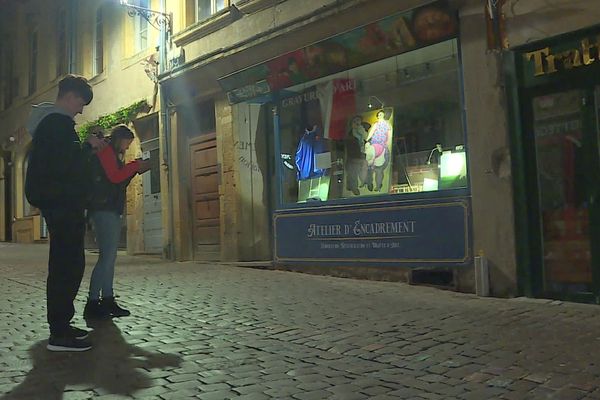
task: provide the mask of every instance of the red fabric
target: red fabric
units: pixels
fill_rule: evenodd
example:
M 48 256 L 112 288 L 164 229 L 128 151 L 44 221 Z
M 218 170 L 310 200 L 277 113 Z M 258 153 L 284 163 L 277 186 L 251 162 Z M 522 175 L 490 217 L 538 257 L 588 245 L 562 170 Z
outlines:
M 563 139 L 563 166 L 565 197 L 565 201 L 566 205 L 575 205 L 576 201 L 575 176 L 575 151 L 576 145 L 565 136 Z
M 137 173 L 139 169 L 139 161 L 133 161 L 126 164 L 122 167 L 119 167 L 116 154 L 112 146 L 108 145 L 97 154 L 98 157 L 109 181 L 114 184 L 120 183 L 128 179 Z
M 333 82 L 333 102 L 331 112 L 331 119 L 329 127 L 329 138 L 333 140 L 342 140 L 345 138 L 347 129 L 347 121 L 354 115 L 356 111 L 355 90 L 356 84 L 353 79 L 335 79 Z

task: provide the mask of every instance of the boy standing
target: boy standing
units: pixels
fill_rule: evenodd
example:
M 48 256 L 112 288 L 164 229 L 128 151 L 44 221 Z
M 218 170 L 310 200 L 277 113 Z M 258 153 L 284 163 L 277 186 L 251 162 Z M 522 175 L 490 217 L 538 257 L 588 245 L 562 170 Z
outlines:
M 84 246 L 85 225 L 84 210 L 88 194 L 89 180 L 89 160 L 94 150 L 99 150 L 107 144 L 93 135 L 85 143 L 81 143 L 75 129 L 74 117 L 82 112 L 84 107 L 90 103 L 94 95 L 90 85 L 85 78 L 69 74 L 59 82 L 56 103 L 45 103 L 34 106 L 28 124 L 28 129 L 33 138 L 26 178 L 25 190 L 28 201 L 34 206 L 40 209 L 47 223 L 50 235 L 50 244 L 47 283 L 47 318 L 50 330 L 50 336 L 47 347 L 51 351 L 83 351 L 91 349 L 87 331 L 71 326 L 70 322 L 75 312 L 73 303 L 78 291 L 83 275 L 85 265 Z

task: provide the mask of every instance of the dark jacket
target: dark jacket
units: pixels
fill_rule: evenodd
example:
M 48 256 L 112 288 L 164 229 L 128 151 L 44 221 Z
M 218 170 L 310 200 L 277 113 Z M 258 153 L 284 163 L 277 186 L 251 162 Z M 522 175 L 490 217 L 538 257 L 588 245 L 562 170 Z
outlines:
M 119 159 L 111 146 L 107 146 L 93 158 L 91 165 L 91 195 L 88 209 L 91 211 L 113 211 L 123 215 L 126 198 L 126 187 L 137 172 L 138 168 L 138 161 L 125 164 Z
M 58 113 L 50 113 L 41 120 L 32 134 L 33 140 L 26 173 L 25 192 L 28 202 L 34 206 L 43 210 L 50 209 L 64 209 L 81 210 L 85 208 L 89 192 L 89 165 L 92 152 L 91 146 L 87 142 L 82 145 L 74 127 L 75 123 L 70 116 Z

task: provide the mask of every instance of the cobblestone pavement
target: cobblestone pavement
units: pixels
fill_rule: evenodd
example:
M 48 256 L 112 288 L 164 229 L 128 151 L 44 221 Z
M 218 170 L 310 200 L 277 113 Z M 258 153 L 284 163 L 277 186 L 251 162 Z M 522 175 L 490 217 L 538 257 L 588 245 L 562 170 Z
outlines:
M 295 273 L 193 263 L 168 263 L 154 258 L 118 256 L 116 290 L 122 304 L 131 309 L 133 316 L 97 325 L 90 336 L 96 347 L 87 353 L 57 354 L 44 350 L 47 339 L 44 295 L 47 246 L 0 244 L 0 399 L 190 399 L 220 400 L 227 399 L 375 399 L 600 399 L 600 306 L 534 300 L 478 298 L 474 296 L 397 283 L 354 280 Z M 90 253 L 84 282 L 77 301 L 76 325 L 85 326 L 81 317 L 91 267 L 97 257 Z

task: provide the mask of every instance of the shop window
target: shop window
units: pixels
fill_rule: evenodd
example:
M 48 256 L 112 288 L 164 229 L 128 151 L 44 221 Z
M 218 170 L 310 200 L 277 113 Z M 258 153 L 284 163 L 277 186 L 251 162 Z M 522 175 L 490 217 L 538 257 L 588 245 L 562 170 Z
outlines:
M 453 39 L 289 88 L 280 92 L 280 99 L 275 105 L 278 113 L 281 168 L 281 198 L 284 204 L 323 202 L 331 200 L 394 194 L 399 196 L 407 194 L 463 188 L 467 188 L 466 150 L 462 116 L 460 80 L 457 40 Z M 290 74 L 299 69 L 289 67 Z
M 178 111 L 180 119 L 181 128 L 185 135 L 191 138 L 202 135 L 216 132 L 216 124 L 215 105 L 214 100 L 210 99 L 205 101 L 199 102 L 187 107 L 181 106 Z
M 154 113 L 137 119 L 134 123 L 136 134 L 140 141 L 142 153 L 141 157 L 150 160 L 150 178 L 149 182 L 150 186 L 150 194 L 155 194 L 160 192 L 160 167 L 159 134 L 158 113 Z
M 98 8 L 96 12 L 95 20 L 94 35 L 93 58 L 93 76 L 97 75 L 103 72 L 104 68 L 104 18 L 102 8 Z
M 159 148 L 150 150 L 150 165 L 151 163 L 150 170 L 150 183 L 151 187 L 150 193 L 153 194 L 160 193 L 160 159 Z
M 158 113 L 154 113 L 140 118 L 134 121 L 134 125 L 136 133 L 141 143 L 144 143 L 153 140 L 157 140 L 159 136 Z

